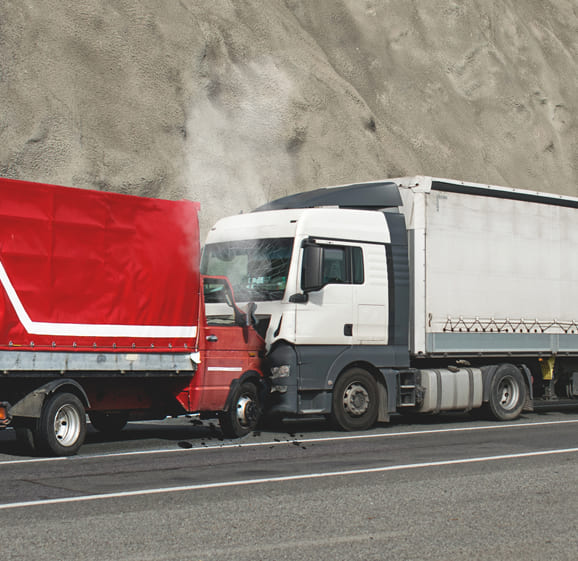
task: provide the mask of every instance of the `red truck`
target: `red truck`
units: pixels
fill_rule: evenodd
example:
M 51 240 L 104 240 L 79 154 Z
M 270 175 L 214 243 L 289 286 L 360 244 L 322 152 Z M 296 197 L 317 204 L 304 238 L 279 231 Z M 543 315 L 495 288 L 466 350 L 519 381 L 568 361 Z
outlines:
M 74 455 L 86 438 L 86 412 L 94 428 L 109 434 L 122 429 L 127 421 L 197 413 L 203 418 L 218 417 L 225 437 L 240 437 L 253 429 L 258 421 L 265 389 L 259 362 L 265 342 L 256 330 L 252 306 L 245 312 L 238 308 L 226 277 L 207 277 L 200 274 L 199 203 L 187 201 L 169 201 L 0 178 L 0 427 L 13 427 L 22 443 L 37 454 Z M 221 303 L 226 312 L 207 321 L 204 300 Z

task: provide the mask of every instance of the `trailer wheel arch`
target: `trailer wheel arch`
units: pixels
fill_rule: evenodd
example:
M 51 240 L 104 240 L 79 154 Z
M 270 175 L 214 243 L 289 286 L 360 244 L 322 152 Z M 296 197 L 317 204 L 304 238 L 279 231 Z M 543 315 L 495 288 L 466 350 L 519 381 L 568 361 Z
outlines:
M 65 392 L 73 394 L 80 400 L 85 409 L 90 408 L 90 401 L 85 391 L 79 383 L 72 379 L 59 379 L 48 382 L 29 393 L 21 399 L 10 409 L 9 413 L 12 418 L 20 417 L 31 418 L 39 418 L 41 415 L 42 408 L 46 399 L 56 393 Z

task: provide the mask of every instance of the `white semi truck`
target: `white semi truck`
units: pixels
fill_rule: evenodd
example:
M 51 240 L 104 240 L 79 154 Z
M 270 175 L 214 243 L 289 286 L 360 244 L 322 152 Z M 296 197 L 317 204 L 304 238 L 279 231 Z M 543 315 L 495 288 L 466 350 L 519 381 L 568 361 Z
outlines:
M 326 415 L 345 431 L 365 429 L 397 412 L 434 413 L 442 411 L 480 409 L 496 420 L 516 419 L 523 409 L 532 410 L 534 399 L 578 399 L 578 198 L 429 177 L 417 176 L 320 189 L 278 199 L 251 213 L 221 219 L 210 232 L 203 254 L 202 273 L 229 276 L 238 302 L 256 302 L 256 319 L 266 336 L 270 390 L 267 413 L 282 416 Z M 208 305 L 208 314 L 217 317 L 226 311 L 218 304 Z

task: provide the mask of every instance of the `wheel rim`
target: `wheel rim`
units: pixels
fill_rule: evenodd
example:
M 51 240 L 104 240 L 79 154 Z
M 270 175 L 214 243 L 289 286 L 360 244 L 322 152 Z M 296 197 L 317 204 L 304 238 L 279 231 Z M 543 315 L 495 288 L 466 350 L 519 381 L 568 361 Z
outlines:
M 66 404 L 60 407 L 57 412 L 54 419 L 54 432 L 57 442 L 61 445 L 66 447 L 74 445 L 78 439 L 81 429 L 81 420 L 78 411 L 72 405 Z
M 499 402 L 502 407 L 507 410 L 513 409 L 517 406 L 519 398 L 519 389 L 518 385 L 514 379 L 510 377 L 505 377 L 500 382 L 498 389 Z
M 345 390 L 343 396 L 343 405 L 345 410 L 350 416 L 359 417 L 363 415 L 368 411 L 370 404 L 370 400 L 369 393 L 365 387 L 360 382 L 352 382 Z
M 236 411 L 237 419 L 239 423 L 242 427 L 246 427 L 250 426 L 255 420 L 257 416 L 256 404 L 252 396 L 248 395 L 244 395 L 240 397 L 237 403 Z

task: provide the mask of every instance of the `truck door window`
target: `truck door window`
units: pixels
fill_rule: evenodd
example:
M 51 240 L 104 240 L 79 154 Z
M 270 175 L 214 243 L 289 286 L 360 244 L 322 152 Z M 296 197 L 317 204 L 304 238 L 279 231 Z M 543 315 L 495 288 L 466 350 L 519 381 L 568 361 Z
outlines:
M 323 251 L 322 270 L 322 276 L 323 284 L 363 284 L 364 280 L 363 261 L 363 255 L 361 247 L 343 246 L 325 246 Z
M 204 278 L 203 283 L 205 304 L 226 304 L 226 306 L 221 306 L 219 315 L 211 314 L 207 314 L 207 325 L 243 325 L 245 318 L 243 312 L 237 308 L 229 287 L 226 282 L 218 278 Z
M 345 260 L 346 261 L 345 251 L 344 248 L 325 248 L 323 253 L 322 272 L 322 276 L 323 284 L 342 283 L 347 283 Z

